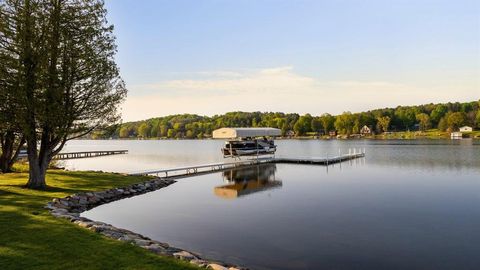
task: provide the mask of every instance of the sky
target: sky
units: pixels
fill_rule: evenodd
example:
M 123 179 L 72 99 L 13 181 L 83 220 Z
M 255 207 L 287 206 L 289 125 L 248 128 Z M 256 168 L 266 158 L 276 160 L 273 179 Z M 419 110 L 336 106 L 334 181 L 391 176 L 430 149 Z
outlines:
M 126 101 L 121 105 L 123 121 L 129 121 L 182 113 L 209 115 L 220 114 L 231 111 L 275 111 L 318 114 L 326 113 L 337 114 L 347 111 L 357 112 L 377 108 L 455 101 L 472 101 L 480 99 L 480 1 L 454 0 L 310 0 L 168 0 L 106 0 L 109 23 L 114 24 L 118 48 L 116 60 L 129 91 Z

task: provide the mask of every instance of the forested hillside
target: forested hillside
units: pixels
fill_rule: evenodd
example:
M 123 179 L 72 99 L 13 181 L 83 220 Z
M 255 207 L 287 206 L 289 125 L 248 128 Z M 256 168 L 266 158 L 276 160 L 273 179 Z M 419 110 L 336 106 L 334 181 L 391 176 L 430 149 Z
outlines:
M 336 116 L 326 113 L 319 116 L 313 116 L 309 114 L 301 115 L 294 113 L 268 112 L 231 112 L 221 115 L 216 115 L 211 117 L 190 114 L 174 115 L 149 119 L 144 121 L 128 122 L 111 128 L 109 132 L 101 134 L 97 133 L 96 137 L 131 138 L 200 138 L 209 137 L 213 129 L 224 127 L 271 127 L 280 128 L 285 135 L 289 131 L 293 131 L 297 137 L 312 133 L 325 134 L 331 131 L 336 131 L 340 134 L 350 135 L 359 133 L 361 128 L 365 125 L 369 127 L 376 133 L 380 133 L 390 131 L 425 130 L 433 128 L 437 128 L 442 131 L 449 130 L 453 131 L 464 125 L 480 129 L 480 100 L 464 103 L 428 104 L 416 106 L 399 106 L 395 108 L 386 108 L 357 113 L 346 112 Z

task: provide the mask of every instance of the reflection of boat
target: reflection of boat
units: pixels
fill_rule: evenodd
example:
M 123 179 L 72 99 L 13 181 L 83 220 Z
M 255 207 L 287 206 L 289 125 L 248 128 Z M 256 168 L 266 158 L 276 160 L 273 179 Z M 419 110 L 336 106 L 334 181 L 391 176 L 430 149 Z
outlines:
M 281 135 L 281 130 L 274 128 L 222 128 L 213 131 L 213 138 L 233 139 L 235 140 L 229 140 L 225 142 L 225 146 L 222 150 L 224 157 L 231 157 L 274 154 L 276 150 L 276 146 L 274 143 L 273 137 Z
M 213 188 L 214 192 L 217 196 L 225 198 L 235 198 L 252 193 L 282 186 L 282 182 L 275 179 L 276 164 L 262 164 L 260 165 L 252 166 L 244 168 L 230 170 L 223 172 L 224 180 L 229 184 Z

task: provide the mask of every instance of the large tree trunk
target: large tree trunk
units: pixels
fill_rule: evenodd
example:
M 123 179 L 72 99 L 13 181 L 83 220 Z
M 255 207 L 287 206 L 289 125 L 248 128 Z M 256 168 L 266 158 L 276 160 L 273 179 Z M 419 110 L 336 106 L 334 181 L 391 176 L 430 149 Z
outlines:
M 47 169 L 50 161 L 49 151 L 37 151 L 36 146 L 32 147 L 28 143 L 28 149 L 29 171 L 29 179 L 26 186 L 27 188 L 36 189 L 46 189 L 46 182 L 45 178 Z M 38 152 L 38 157 L 37 155 Z
M 31 134 L 26 134 L 27 138 L 27 148 L 29 167 L 29 178 L 26 187 L 33 189 L 46 189 L 46 181 L 45 179 L 46 173 L 51 157 L 50 158 L 51 149 L 42 142 L 40 146 L 40 152 L 37 148 L 37 137 L 34 131 L 29 133 Z

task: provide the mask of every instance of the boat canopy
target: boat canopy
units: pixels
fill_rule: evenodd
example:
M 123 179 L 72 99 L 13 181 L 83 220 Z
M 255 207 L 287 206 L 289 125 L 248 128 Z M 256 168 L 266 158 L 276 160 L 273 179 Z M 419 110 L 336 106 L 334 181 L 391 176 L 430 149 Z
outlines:
M 221 129 L 214 130 L 212 134 L 214 138 L 222 139 L 241 138 L 251 137 L 274 136 L 281 136 L 281 130 L 276 128 L 219 128 Z

